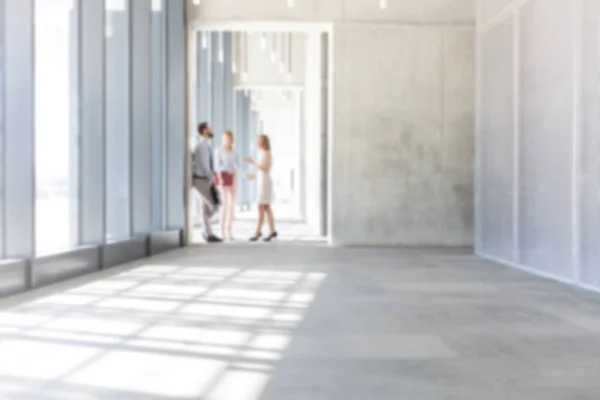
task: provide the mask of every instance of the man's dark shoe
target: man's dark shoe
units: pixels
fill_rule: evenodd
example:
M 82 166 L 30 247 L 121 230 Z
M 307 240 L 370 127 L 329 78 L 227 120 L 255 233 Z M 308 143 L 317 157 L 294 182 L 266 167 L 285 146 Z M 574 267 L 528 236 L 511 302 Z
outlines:
M 214 235 L 210 235 L 206 237 L 205 238 L 205 239 L 207 243 L 220 243 L 224 241 L 220 238 Z

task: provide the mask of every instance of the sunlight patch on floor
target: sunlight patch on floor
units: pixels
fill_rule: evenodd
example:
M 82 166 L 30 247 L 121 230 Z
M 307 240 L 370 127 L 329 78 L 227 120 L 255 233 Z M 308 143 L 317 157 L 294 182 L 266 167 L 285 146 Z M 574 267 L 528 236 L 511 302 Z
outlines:
M 235 267 L 222 268 L 207 266 L 148 265 L 27 302 L 0 313 L 0 398 L 106 399 L 125 398 L 130 394 L 154 399 L 257 400 L 290 343 L 292 331 L 301 321 L 326 274 L 271 270 L 267 268 L 248 270 Z

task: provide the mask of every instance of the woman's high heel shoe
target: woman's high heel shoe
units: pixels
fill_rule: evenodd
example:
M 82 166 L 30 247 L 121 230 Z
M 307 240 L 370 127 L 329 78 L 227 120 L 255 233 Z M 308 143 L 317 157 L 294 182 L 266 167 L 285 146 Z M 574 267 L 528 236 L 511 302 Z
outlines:
M 260 233 L 256 235 L 255 236 L 250 238 L 251 243 L 252 242 L 256 242 L 262 237 L 262 233 Z
M 269 242 L 278 237 L 278 233 L 277 232 L 273 232 L 273 233 L 269 235 L 269 236 L 264 239 L 265 242 Z

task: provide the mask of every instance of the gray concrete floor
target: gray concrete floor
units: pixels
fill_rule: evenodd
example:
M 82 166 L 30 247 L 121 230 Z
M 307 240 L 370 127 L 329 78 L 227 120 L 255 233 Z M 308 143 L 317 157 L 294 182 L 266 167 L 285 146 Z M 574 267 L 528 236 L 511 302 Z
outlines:
M 294 212 L 285 207 L 279 205 L 275 208 L 276 228 L 279 236 L 278 241 L 294 243 L 311 242 L 325 242 L 325 238 L 320 235 L 317 229 L 309 225 L 296 216 Z M 227 243 L 236 243 L 238 244 L 246 242 L 255 235 L 257 223 L 257 213 L 254 209 L 253 211 L 236 212 L 236 219 L 233 225 L 233 230 L 234 236 L 233 240 L 223 237 Z M 193 241 L 199 243 L 204 243 L 202 224 L 198 223 L 195 230 Z M 212 225 L 214 233 L 222 237 L 221 228 L 217 217 Z M 267 235 L 269 231 L 266 221 L 263 227 L 263 235 Z
M 99 399 L 165 400 L 186 399 L 223 400 L 489 400 L 510 399 L 577 400 L 600 399 L 600 297 L 485 262 L 461 250 L 339 249 L 317 244 L 290 244 L 283 242 L 267 245 L 237 245 L 192 247 L 0 302 L 0 399 L 40 400 Z

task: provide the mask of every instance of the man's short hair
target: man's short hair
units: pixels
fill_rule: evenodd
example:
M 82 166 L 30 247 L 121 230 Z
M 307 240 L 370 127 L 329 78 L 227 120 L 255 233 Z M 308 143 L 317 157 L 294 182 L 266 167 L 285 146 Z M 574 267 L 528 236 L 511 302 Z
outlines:
M 208 122 L 203 122 L 198 125 L 198 132 L 199 134 L 203 134 L 206 129 L 207 129 L 209 125 Z

